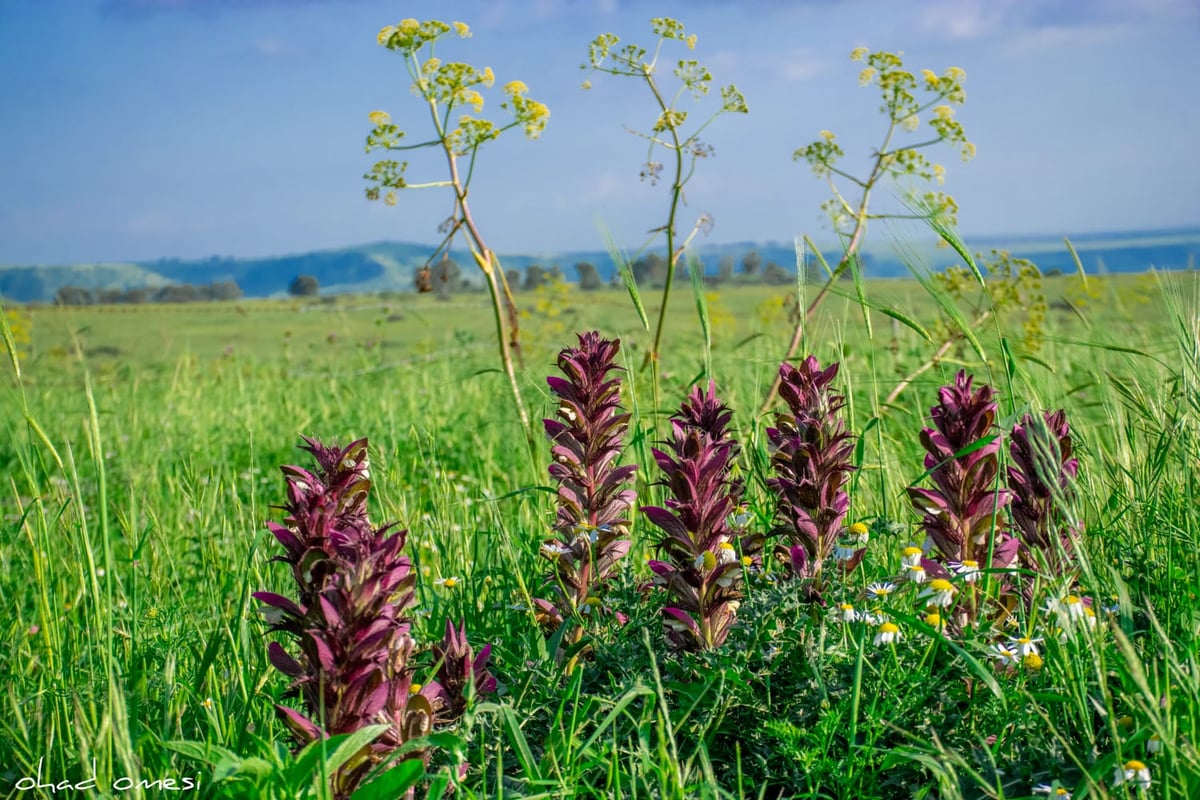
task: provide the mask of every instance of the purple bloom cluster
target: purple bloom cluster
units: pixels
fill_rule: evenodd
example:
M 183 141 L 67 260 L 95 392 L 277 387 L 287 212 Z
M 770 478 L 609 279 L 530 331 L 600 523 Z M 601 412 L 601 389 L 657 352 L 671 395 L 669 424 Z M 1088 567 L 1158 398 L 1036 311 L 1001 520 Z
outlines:
M 936 488 L 909 487 L 908 492 L 914 508 L 923 515 L 922 525 L 937 550 L 949 562 L 973 561 L 981 565 L 989 565 L 996 568 L 1008 567 L 1015 559 L 1018 542 L 999 530 L 998 512 L 1011 501 L 1010 492 L 994 487 L 999 467 L 1000 432 L 995 425 L 997 407 L 994 390 L 985 384 L 973 390 L 971 377 L 960 370 L 953 384 L 939 389 L 939 404 L 930 410 L 934 428 L 923 428 L 920 439 L 927 452 L 923 461 Z
M 850 501 L 845 486 L 854 468 L 850 461 L 855 442 L 839 415 L 845 404 L 844 397 L 833 392 L 830 386 L 840 367 L 836 362 L 823 370 L 811 354 L 798 367 L 785 362 L 780 369 L 780 393 L 789 411 L 777 414 L 775 427 L 767 429 L 775 476 L 768 480 L 768 486 L 778 497 L 776 516 L 787 542 L 776 547 L 776 551 L 795 577 L 810 578 L 807 590 L 810 599 L 819 601 L 821 572 L 824 562 L 834 551 L 844 531 Z M 861 560 L 864 550 L 860 549 L 842 563 L 847 570 L 853 569 Z
M 734 541 L 737 532 L 728 523 L 740 502 L 743 486 L 730 473 L 740 447 L 727 428 L 732 413 L 717 397 L 711 380 L 706 394 L 696 387 L 671 419 L 672 433 L 663 450 L 652 450 L 671 495 L 665 507 L 643 506 L 642 513 L 666 535 L 657 544 L 666 561 L 650 561 L 656 584 L 665 587 L 676 603 L 663 609 L 667 642 L 675 648 L 697 650 L 719 647 L 727 638 L 741 598 L 742 565 Z
M 306 713 L 278 704 L 276 710 L 300 745 L 374 724 L 387 724 L 391 727 L 330 777 L 335 798 L 349 797 L 371 768 L 406 743 L 429 733 L 434 723 L 461 713 L 462 659 L 471 657 L 461 629 L 441 645 L 442 673 L 451 685 L 433 684 L 414 694 L 409 660 L 415 646 L 407 614 L 414 604 L 415 575 L 403 550 L 407 532 L 372 526 L 365 509 L 370 485 L 367 442 L 364 438 L 343 448 L 329 447 L 306 437 L 304 447 L 318 463 L 315 473 L 296 466 L 283 466 L 288 496 L 283 524 L 267 523 L 286 553 L 273 559 L 291 566 L 298 603 L 273 592 L 255 592 L 274 631 L 286 632 L 298 645 L 299 653 L 295 658 L 277 641 L 268 646 L 270 662 L 291 679 L 289 694 L 300 696 Z M 487 648 L 469 665 L 481 692 L 495 683 L 486 672 Z M 404 757 L 428 759 L 428 752 L 417 748 Z
M 477 694 L 494 694 L 497 689 L 497 681 L 488 670 L 487 666 L 490 659 L 491 645 L 485 645 L 476 655 L 466 638 L 465 624 L 461 623 L 457 628 L 447 619 L 445 634 L 441 642 L 433 645 L 432 650 L 437 666 L 437 681 L 422 689 L 422 694 L 432 695 L 434 708 L 449 719 L 458 719 L 466 710 L 472 685 Z
M 1071 435 L 1065 411 L 1044 412 L 1040 420 L 1027 413 L 1014 427 L 1010 439 L 1010 453 L 1013 464 L 1007 468 L 1009 486 L 1014 498 L 1011 507 L 1012 518 L 1023 545 L 1023 559 L 1029 567 L 1037 571 L 1048 570 L 1053 575 L 1061 574 L 1069 563 L 1073 549 L 1073 538 L 1080 532 L 1068 526 L 1061 512 L 1063 505 L 1071 499 L 1079 464 L 1073 453 Z
M 619 407 L 620 380 L 616 373 L 623 369 L 614 362 L 620 346 L 619 340 L 607 340 L 594 331 L 578 335 L 578 347 L 562 349 L 556 363 L 566 377 L 549 376 L 546 381 L 558 401 L 557 419 L 544 419 L 544 427 L 551 444 L 550 476 L 558 483 L 558 506 L 553 537 L 543 544 L 540 552 L 554 565 L 549 580 L 556 601 L 536 600 L 539 622 L 551 632 L 567 618 L 603 610 L 601 592 L 629 548 L 630 510 L 637 496 L 628 485 L 637 466 L 617 466 L 629 418 Z

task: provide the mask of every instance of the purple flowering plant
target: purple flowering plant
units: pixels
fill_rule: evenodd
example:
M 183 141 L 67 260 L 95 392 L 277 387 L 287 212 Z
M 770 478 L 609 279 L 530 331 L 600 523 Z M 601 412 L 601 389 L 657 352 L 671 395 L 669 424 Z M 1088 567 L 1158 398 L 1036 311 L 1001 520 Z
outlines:
M 775 426 L 767 429 L 774 475 L 767 483 L 777 498 L 777 530 L 785 539 L 774 550 L 792 576 L 806 580 L 806 599 L 821 601 L 824 563 L 839 550 L 848 551 L 839 561 L 846 573 L 857 567 L 866 551 L 858 541 L 842 540 L 851 534 L 844 524 L 850 507 L 846 484 L 855 468 L 851 462 L 855 437 L 848 432 L 840 414 L 845 405 L 845 397 L 834 392 L 831 385 L 840 368 L 837 362 L 822 370 L 816 358 L 810 355 L 798 367 L 786 362 L 780 368 L 779 394 L 788 409 L 776 415 Z
M 671 434 L 663 450 L 653 449 L 653 455 L 664 476 L 663 483 L 671 493 L 665 507 L 643 506 L 641 510 L 664 534 L 656 546 L 666 560 L 652 560 L 649 565 L 654 574 L 654 583 L 667 589 L 673 603 L 662 610 L 667 641 L 675 649 L 702 650 L 717 648 L 727 639 L 741 598 L 742 564 L 735 543 L 738 533 L 729 520 L 739 504 L 743 489 L 741 481 L 731 473 L 740 448 L 728 428 L 732 413 L 718 397 L 711 380 L 706 393 L 696 386 L 671 420 Z
M 926 452 L 924 463 L 934 488 L 911 487 L 907 489 L 913 508 L 922 515 L 922 527 L 940 559 L 922 558 L 919 562 L 925 573 L 942 582 L 956 574 L 972 577 L 966 583 L 972 588 L 963 620 L 974 619 L 978 611 L 978 598 L 973 577 L 982 569 L 1005 569 L 1015 561 L 1019 542 L 1004 532 L 998 513 L 1013 499 L 1009 491 L 995 486 L 999 468 L 1000 433 L 995 421 L 997 406 L 994 390 L 988 385 L 973 386 L 973 378 L 960 370 L 952 384 L 939 389 L 939 403 L 930 410 L 933 426 L 922 429 L 920 440 Z
M 566 377 L 550 376 L 546 380 L 558 403 L 557 419 L 544 419 L 544 427 L 551 444 L 550 476 L 557 484 L 557 509 L 552 536 L 541 545 L 541 555 L 552 564 L 548 582 L 554 599 L 534 599 L 538 621 L 548 633 L 557 630 L 566 620 L 600 616 L 608 611 L 603 604 L 603 593 L 629 549 L 630 511 L 637 496 L 629 484 L 637 466 L 617 464 L 630 417 L 619 405 L 621 367 L 614 363 L 620 347 L 620 340 L 609 340 L 594 331 L 578 334 L 578 346 L 561 350 L 556 363 Z M 582 634 L 581 628 L 573 629 L 566 641 L 577 642 Z
M 435 651 L 442 663 L 438 674 L 448 683 L 432 682 L 415 693 L 410 662 L 415 647 L 409 614 L 415 602 L 415 577 L 409 558 L 402 553 L 407 532 L 369 523 L 366 505 L 370 484 L 367 441 L 363 438 L 341 448 L 306 438 L 304 447 L 317 462 L 316 471 L 284 465 L 287 493 L 283 523 L 268 522 L 268 528 L 286 551 L 273 559 L 290 565 L 297 600 L 272 592 L 255 592 L 273 631 L 285 632 L 298 648 L 294 656 L 279 642 L 271 642 L 267 651 L 272 664 L 291 679 L 288 695 L 301 697 L 303 711 L 279 703 L 275 709 L 299 746 L 378 724 L 389 726 L 372 742 L 364 746 L 330 776 L 334 798 L 348 798 L 376 764 L 390 760 L 401 747 L 430 733 L 435 722 L 451 720 L 462 711 L 463 659 L 472 660 L 463 629 L 455 630 Z M 486 669 L 488 647 L 469 666 L 478 691 L 487 691 L 495 685 Z M 401 757 L 429 762 L 429 749 L 416 746 Z
M 1062 511 L 1073 496 L 1073 487 L 1079 465 L 1073 454 L 1071 434 L 1065 411 L 1059 410 L 1036 417 L 1028 413 L 1013 427 L 1009 446 L 1012 463 L 1007 469 L 1008 483 L 1013 499 L 1010 509 L 1016 531 L 1022 542 L 1022 560 L 1030 569 L 1053 577 L 1064 573 L 1072 561 L 1073 541 L 1081 533 L 1077 523 L 1069 521 Z

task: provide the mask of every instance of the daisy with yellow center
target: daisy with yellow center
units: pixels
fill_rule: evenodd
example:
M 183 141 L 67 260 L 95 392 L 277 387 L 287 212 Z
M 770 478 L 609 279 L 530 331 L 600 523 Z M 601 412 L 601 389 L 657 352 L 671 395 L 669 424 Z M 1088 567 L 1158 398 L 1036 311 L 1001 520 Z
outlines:
M 852 604 L 848 603 L 842 603 L 831 609 L 831 616 L 835 621 L 846 622 L 854 622 L 858 618 L 858 614 Z
M 734 546 L 729 542 L 721 542 L 717 548 L 717 559 L 719 563 L 732 563 L 738 560 Z
M 938 578 L 930 581 L 927 587 L 921 592 L 920 597 L 926 598 L 929 606 L 943 608 L 949 607 L 954 601 L 957 590 L 950 581 L 942 578 Z
M 965 582 L 970 583 L 976 582 L 981 574 L 979 564 L 976 560 L 965 559 L 960 562 L 952 562 L 950 565 L 952 571 Z
M 915 545 L 909 545 L 902 550 L 902 554 L 901 561 L 902 567 L 907 568 L 914 566 L 919 566 L 921 559 L 924 554 L 922 548 Z
M 888 582 L 873 582 L 867 588 L 867 595 L 873 599 L 880 600 L 885 599 L 894 592 L 896 588 L 895 584 Z
M 880 625 L 874 638 L 874 645 L 878 647 L 889 644 L 893 644 L 901 639 L 902 635 L 899 628 L 895 623 L 889 622 L 885 622 Z
M 904 577 L 912 583 L 920 584 L 924 583 L 927 577 L 925 568 L 920 563 L 905 566 Z
M 857 522 L 850 526 L 847 532 L 850 542 L 859 547 L 866 546 L 869 540 L 869 529 L 863 522 Z
M 1137 760 L 1129 760 L 1122 766 L 1116 767 L 1113 783 L 1113 787 L 1128 783 L 1136 784 L 1137 788 L 1143 791 L 1148 791 L 1152 783 L 1150 772 L 1146 764 Z
M 440 578 L 434 581 L 434 585 L 437 586 L 452 590 L 458 586 L 461 579 L 457 577 L 452 576 Z

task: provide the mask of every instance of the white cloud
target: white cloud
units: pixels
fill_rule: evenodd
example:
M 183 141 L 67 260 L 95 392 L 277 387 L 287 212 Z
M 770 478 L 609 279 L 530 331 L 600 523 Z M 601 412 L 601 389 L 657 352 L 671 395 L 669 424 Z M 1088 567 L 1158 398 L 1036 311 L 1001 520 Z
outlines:
M 828 61 L 818 56 L 814 51 L 807 49 L 794 50 L 780 62 L 780 74 L 786 80 L 793 82 L 801 82 L 809 80 L 827 71 L 830 65 Z
M 1060 25 L 1051 25 L 1017 32 L 1007 44 L 1013 49 L 1021 51 L 1044 50 L 1081 46 L 1088 47 L 1103 44 L 1123 38 L 1133 33 L 1133 26 L 1125 23 L 1111 23 L 1074 26 Z

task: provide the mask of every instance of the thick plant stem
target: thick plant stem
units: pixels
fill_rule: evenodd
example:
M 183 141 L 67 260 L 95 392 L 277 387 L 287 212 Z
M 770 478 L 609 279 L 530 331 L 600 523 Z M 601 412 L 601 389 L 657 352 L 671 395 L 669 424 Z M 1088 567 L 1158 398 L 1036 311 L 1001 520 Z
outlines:
M 456 155 L 443 135 L 442 146 L 446 156 L 455 197 L 457 224 L 464 227 L 471 242 L 471 252 L 487 281 L 493 310 L 500 357 L 526 441 L 531 459 L 536 459 L 537 447 L 528 412 L 522 399 L 513 361 L 513 353 L 521 357 L 519 334 L 518 314 L 506 279 L 492 250 L 488 248 L 473 219 L 467 200 L 467 191 L 460 177 Z M 435 126 L 442 132 L 435 105 L 430 103 Z M 508 331 L 504 330 L 507 315 Z M 498 282 L 496 272 L 501 272 Z
M 496 269 L 492 260 L 490 251 L 484 251 L 482 255 L 476 255 L 487 280 L 491 298 L 500 356 L 526 440 L 530 457 L 536 459 L 537 448 L 529 417 L 522 399 L 509 347 L 509 342 L 505 335 L 503 316 L 501 309 L 501 291 L 496 278 Z M 488 266 L 484 267 L 485 262 Z

